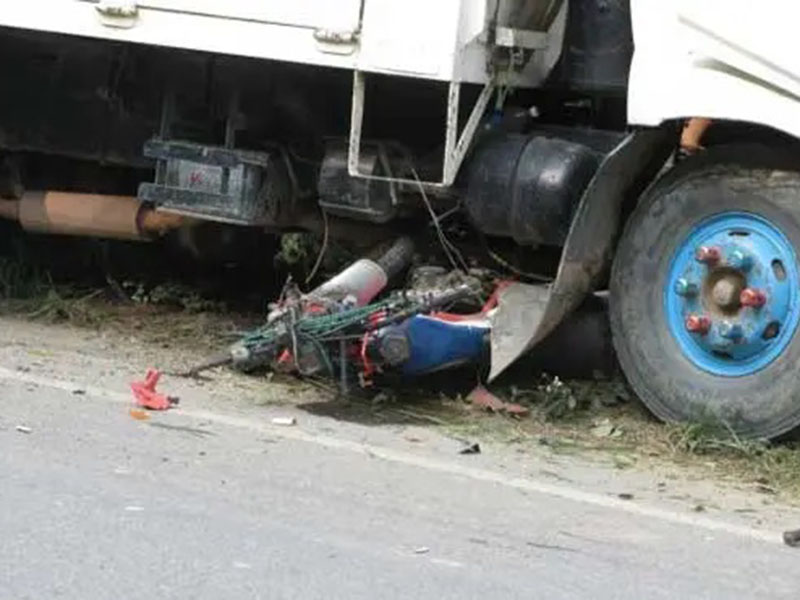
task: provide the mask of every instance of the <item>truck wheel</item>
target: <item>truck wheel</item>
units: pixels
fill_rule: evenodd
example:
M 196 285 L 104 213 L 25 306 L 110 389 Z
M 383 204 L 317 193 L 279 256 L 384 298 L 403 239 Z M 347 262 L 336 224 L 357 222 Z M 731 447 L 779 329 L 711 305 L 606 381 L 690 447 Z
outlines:
M 800 337 L 796 333 L 800 316 L 800 175 L 762 147 L 715 149 L 682 163 L 651 187 L 634 212 L 620 242 L 611 275 L 610 319 L 614 345 L 623 369 L 633 389 L 658 418 L 673 421 L 714 421 L 728 425 L 741 435 L 763 438 L 774 438 L 800 425 Z

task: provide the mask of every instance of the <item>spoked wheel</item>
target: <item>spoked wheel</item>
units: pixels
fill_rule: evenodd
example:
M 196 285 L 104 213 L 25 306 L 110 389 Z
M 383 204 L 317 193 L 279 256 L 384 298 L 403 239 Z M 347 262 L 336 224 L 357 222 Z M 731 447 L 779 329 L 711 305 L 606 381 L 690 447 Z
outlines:
M 681 164 L 648 192 L 629 222 L 615 258 L 611 287 L 611 327 L 620 362 L 634 390 L 655 414 L 665 420 L 717 420 L 750 437 L 775 437 L 800 425 L 800 336 L 796 335 L 800 318 L 800 174 L 791 170 L 777 170 L 775 157 L 750 150 L 724 149 Z

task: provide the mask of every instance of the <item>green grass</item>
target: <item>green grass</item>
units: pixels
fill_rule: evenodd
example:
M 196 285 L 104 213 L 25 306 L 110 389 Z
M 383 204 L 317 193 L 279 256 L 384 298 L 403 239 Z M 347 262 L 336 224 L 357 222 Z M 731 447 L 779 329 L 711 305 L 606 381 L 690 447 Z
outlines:
M 14 257 L 0 257 L 0 312 L 17 314 L 28 318 L 50 322 L 69 321 L 77 324 L 90 325 L 97 321 L 97 316 L 91 305 L 91 301 L 102 294 L 102 290 L 82 290 L 66 285 L 56 285 L 48 272 Z
M 717 421 L 705 420 L 690 423 L 665 425 L 666 438 L 672 446 L 674 451 L 692 454 L 705 455 L 720 453 L 727 453 L 735 456 L 750 457 L 757 457 L 769 450 L 769 444 L 766 440 L 749 439 L 741 437 L 726 423 Z
M 0 300 L 25 299 L 40 296 L 53 286 L 48 273 L 16 258 L 0 256 Z

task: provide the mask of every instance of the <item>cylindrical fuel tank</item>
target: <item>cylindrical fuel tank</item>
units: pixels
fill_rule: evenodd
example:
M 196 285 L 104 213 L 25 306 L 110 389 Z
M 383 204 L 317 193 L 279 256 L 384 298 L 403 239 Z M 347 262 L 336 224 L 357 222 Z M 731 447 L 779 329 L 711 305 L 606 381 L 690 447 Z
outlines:
M 464 205 L 476 228 L 488 235 L 514 238 L 517 243 L 525 245 L 561 245 L 566 237 L 574 210 L 585 188 L 597 169 L 601 154 L 583 144 L 556 137 L 541 135 L 528 136 L 511 134 L 497 136 L 487 140 L 477 147 L 472 159 L 466 168 L 467 180 Z

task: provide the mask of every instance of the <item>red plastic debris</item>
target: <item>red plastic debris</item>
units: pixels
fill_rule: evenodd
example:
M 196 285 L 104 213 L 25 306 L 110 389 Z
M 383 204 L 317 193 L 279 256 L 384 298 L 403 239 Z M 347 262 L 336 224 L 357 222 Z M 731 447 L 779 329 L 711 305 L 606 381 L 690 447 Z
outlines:
M 368 333 L 363 336 L 359 350 L 359 354 L 362 364 L 362 388 L 366 384 L 367 386 L 371 385 L 371 376 L 376 372 L 376 368 L 370 360 L 368 354 L 368 347 L 370 338 Z
M 520 417 L 526 416 L 529 412 L 527 408 L 518 404 L 505 402 L 490 392 L 484 387 L 479 385 L 467 396 L 467 400 L 475 406 L 491 412 L 503 412 L 509 415 Z
M 278 358 L 273 362 L 272 369 L 279 373 L 290 373 L 294 371 L 296 367 L 294 356 L 290 350 L 284 349 Z
M 516 403 L 505 403 L 504 409 L 507 414 L 519 417 L 527 416 L 530 412 L 528 408 Z
M 178 399 L 157 392 L 156 387 L 162 373 L 155 369 L 148 369 L 144 381 L 134 381 L 130 385 L 138 406 L 152 410 L 166 410 L 178 403 Z
M 482 386 L 477 386 L 467 397 L 468 401 L 475 406 L 493 412 L 499 412 L 503 410 L 506 403 Z
M 499 302 L 499 297 L 503 290 L 515 282 L 511 280 L 502 280 L 497 283 L 493 292 L 479 313 L 469 314 L 468 315 L 436 311 L 429 316 L 448 322 L 463 322 L 472 320 L 483 321 L 488 314 L 492 309 L 496 308 Z

